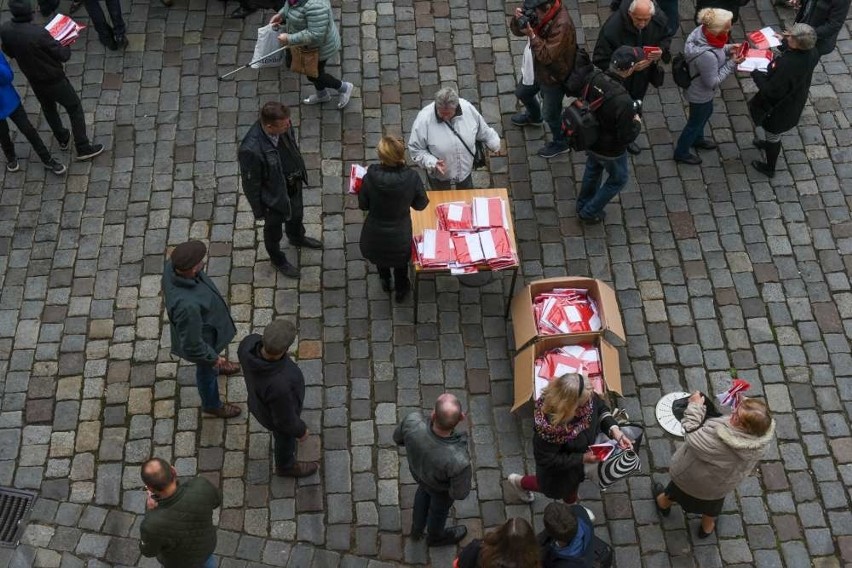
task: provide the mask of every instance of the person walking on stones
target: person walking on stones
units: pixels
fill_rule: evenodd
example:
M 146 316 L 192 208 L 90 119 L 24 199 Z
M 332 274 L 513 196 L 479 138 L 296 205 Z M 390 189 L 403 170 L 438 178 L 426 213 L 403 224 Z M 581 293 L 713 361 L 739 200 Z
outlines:
M 233 418 L 241 413 L 239 406 L 225 403 L 220 399 L 217 374 L 232 375 L 239 372 L 239 365 L 218 354 L 228 346 L 237 332 L 228 307 L 222 295 L 203 270 L 207 248 L 201 241 L 191 240 L 177 246 L 165 263 L 162 284 L 165 307 L 170 320 L 171 350 L 174 355 L 196 364 L 196 379 L 203 413 L 223 418 Z
M 100 0 L 85 0 L 85 5 L 97 34 L 101 43 L 109 49 L 114 51 L 120 48 L 125 49 L 129 43 L 126 35 L 126 25 L 122 13 L 122 8 L 120 0 L 104 0 L 109 14 L 112 25 L 109 24 L 100 3 Z
M 436 93 L 434 102 L 421 109 L 414 121 L 408 143 L 409 151 L 413 161 L 425 169 L 430 188 L 436 190 L 444 190 L 451 189 L 453 185 L 458 189 L 473 189 L 472 175 L 476 142 L 481 141 L 493 152 L 499 152 L 501 145 L 499 134 L 489 126 L 476 108 L 450 87 L 444 87 Z
M 288 351 L 295 339 L 297 331 L 293 322 L 283 319 L 276 319 L 265 328 L 263 335 L 251 334 L 241 341 L 238 351 L 239 360 L 242 367 L 247 390 L 249 411 L 261 425 L 272 433 L 274 444 L 275 475 L 283 477 L 305 477 L 317 472 L 318 466 L 317 462 L 298 462 L 296 458 L 297 443 L 306 441 L 309 434 L 307 426 L 301 417 L 305 394 L 305 382 L 302 372 L 289 356 Z
M 585 478 L 584 465 L 600 461 L 588 447 L 594 443 L 599 433 L 604 433 L 617 442 L 622 449 L 633 449 L 632 441 L 622 432 L 605 403 L 592 389 L 591 383 L 579 374 L 565 374 L 549 383 L 535 403 L 533 448 L 536 467 L 536 475 L 509 474 L 508 481 L 524 502 L 532 502 L 534 498 L 533 492 L 540 492 L 551 499 L 561 499 L 570 504 L 576 503 L 579 485 Z
M 542 107 L 538 103 L 534 94 L 521 99 L 526 108 L 525 116 L 519 115 L 512 116 L 512 122 L 519 126 L 534 125 L 543 118 L 550 128 L 552 140 L 537 152 L 540 157 L 549 159 L 569 151 L 568 142 L 562 129 L 561 116 L 565 92 L 562 84 L 573 69 L 577 48 L 575 27 L 567 8 L 562 0 L 524 0 L 522 7 L 516 8 L 509 27 L 515 36 L 527 36 L 532 51 L 535 81 L 541 91 Z
M 294 246 L 321 249 L 323 244 L 318 240 L 307 236 L 303 221 L 303 185 L 307 183 L 307 173 L 304 161 L 297 144 L 289 108 L 279 102 L 271 101 L 262 106 L 259 120 L 251 127 L 239 146 L 238 157 L 243 188 L 256 220 L 264 220 L 263 232 L 265 248 L 274 267 L 286 277 L 299 278 L 299 269 L 289 262 L 281 248 L 280 242 L 285 232 L 290 243 Z
M 377 266 L 382 288 L 386 293 L 396 288 L 396 302 L 402 302 L 410 291 L 410 283 L 408 274 L 411 255 L 412 229 L 410 208 L 421 211 L 428 205 L 429 201 L 420 176 L 405 164 L 405 147 L 402 141 L 387 135 L 380 140 L 377 148 L 380 164 L 370 165 L 363 179 L 358 199 L 360 209 L 368 212 L 360 236 L 360 247 L 362 255 Z M 393 269 L 393 282 L 390 278 Z
M 462 525 L 445 528 L 447 517 L 454 501 L 465 499 L 471 491 L 471 467 L 467 434 L 455 432 L 456 427 L 465 417 L 458 399 L 453 394 L 445 393 L 438 397 L 429 420 L 418 410 L 407 415 L 394 431 L 393 438 L 398 445 L 405 446 L 409 469 L 418 486 L 415 496 L 412 517 L 411 538 L 419 541 L 426 530 L 428 546 L 440 546 L 456 544 L 466 536 L 468 530 Z
M 534 530 L 527 520 L 519 517 L 515 517 L 508 520 L 497 528 L 487 533 L 483 539 L 474 539 L 459 552 L 454 568 L 541 568 L 539 547 Z
M 666 15 L 657 9 L 654 0 L 625 0 L 620 6 L 619 10 L 611 14 L 600 30 L 593 54 L 593 63 L 603 71 L 609 70 L 614 52 L 621 46 L 637 47 L 639 49 L 646 47 L 656 47 L 660 50 L 646 54 L 645 59 L 635 65 L 632 74 L 622 82 L 633 100 L 641 102 L 645 97 L 650 83 L 659 89 L 662 85 L 665 73 L 660 61 L 667 63 L 671 60 L 670 50 L 671 36 L 668 31 Z M 632 141 L 627 148 L 631 154 L 639 154 L 641 149 Z
M 279 42 L 284 46 L 319 49 L 318 77 L 307 77 L 316 89 L 316 93 L 302 100 L 302 104 L 311 105 L 320 104 L 331 101 L 333 91 L 339 98 L 337 108 L 342 109 L 348 105 L 354 90 L 353 84 L 336 78 L 325 71 L 328 61 L 341 50 L 341 40 L 329 0 L 286 0 L 279 12 L 271 18 L 270 24 L 274 26 L 284 25 L 286 32 L 279 35 Z M 286 51 L 286 63 L 289 68 L 292 59 L 291 49 Z
M 592 568 L 594 564 L 595 549 L 594 544 L 594 517 L 586 507 L 578 505 L 568 505 L 563 502 L 555 501 L 548 504 L 545 508 L 543 518 L 544 530 L 538 537 L 541 548 L 542 568 Z
M 807 100 L 815 66 L 819 61 L 819 53 L 816 47 L 818 41 L 816 32 L 810 25 L 798 23 L 793 25 L 789 31 L 783 33 L 788 48 L 771 62 L 767 72 L 753 71 L 751 75 L 759 90 L 749 103 L 749 109 L 755 125 L 762 127 L 765 133 L 765 142 L 755 137 L 755 145 L 765 153 L 766 161 L 752 161 L 751 165 L 759 172 L 769 177 L 774 177 L 777 162 L 781 149 L 781 137 L 783 133 L 795 127 L 798 123 Z
M 669 470 L 671 481 L 665 489 L 659 482 L 652 485 L 657 507 L 663 516 L 669 516 L 672 503 L 678 503 L 686 512 L 703 515 L 696 535 L 702 539 L 706 538 L 716 530 L 716 520 L 721 513 L 726 495 L 734 490 L 753 470 L 764 454 L 774 435 L 775 424 L 764 401 L 743 397 L 730 416 L 705 419 L 706 409 L 703 395 L 697 391 L 691 395 L 682 420 L 684 432 L 684 442 L 677 450 L 672 458 Z
M 805 0 L 799 1 L 795 0 L 798 8 L 795 20 L 796 24 L 801 23 L 809 25 L 814 28 L 817 37 L 816 48 L 820 56 L 824 56 L 835 50 L 837 38 L 844 25 L 850 9 L 850 0 Z
M 713 99 L 722 82 L 730 75 L 744 58 L 738 55 L 737 45 L 729 43 L 733 15 L 730 11 L 713 8 L 704 8 L 697 14 L 701 23 L 687 38 L 684 50 L 684 56 L 688 62 L 689 72 L 693 78 L 685 93 L 689 106 L 688 120 L 677 142 L 673 157 L 676 162 L 692 165 L 699 165 L 702 161 L 699 156 L 691 152 L 691 148 L 704 149 L 715 149 L 717 144 L 704 137 L 704 129 L 713 113 Z
M 11 139 L 7 118 L 11 120 L 28 140 L 46 168 L 57 175 L 63 175 L 67 170 L 66 166 L 54 158 L 49 151 L 35 128 L 29 120 L 18 93 L 13 84 L 13 72 L 6 59 L 0 54 L 0 145 L 7 160 L 6 169 L 10 172 L 19 171 L 20 167 L 14 144 Z
M 46 119 L 63 150 L 68 149 L 72 134 L 63 126 L 56 104 L 62 105 L 69 115 L 78 161 L 90 160 L 104 151 L 103 144 L 91 144 L 86 131 L 85 116 L 80 99 L 66 76 L 63 65 L 71 56 L 70 47 L 60 45 L 44 27 L 33 23 L 33 6 L 30 0 L 9 0 L 9 8 L 13 16 L 11 20 L 0 26 L 0 40 L 3 52 L 9 57 L 17 60 L 19 67 L 28 80 L 36 97 L 40 103 Z
M 214 553 L 217 542 L 216 528 L 213 524 L 213 511 L 221 505 L 221 497 L 218 489 L 204 477 L 196 477 L 180 483 L 175 468 L 162 458 L 153 458 L 143 463 L 141 470 L 142 480 L 148 493 L 145 515 L 140 526 L 140 551 L 144 557 L 155 557 L 164 568 L 216 568 Z
M 608 70 L 604 72 L 594 71 L 588 80 L 589 92 L 588 99 L 593 100 L 598 97 L 604 98 L 595 115 L 599 123 L 599 136 L 587 151 L 586 165 L 576 205 L 577 214 L 580 222 L 590 225 L 601 223 L 605 218 L 605 206 L 628 184 L 629 166 L 626 149 L 637 137 L 641 129 L 641 121 L 636 104 L 624 86 L 624 81 L 631 77 L 635 70 L 644 61 L 644 52 L 641 47 L 621 46 L 614 52 Z M 603 181 L 603 172 L 607 172 L 607 179 Z

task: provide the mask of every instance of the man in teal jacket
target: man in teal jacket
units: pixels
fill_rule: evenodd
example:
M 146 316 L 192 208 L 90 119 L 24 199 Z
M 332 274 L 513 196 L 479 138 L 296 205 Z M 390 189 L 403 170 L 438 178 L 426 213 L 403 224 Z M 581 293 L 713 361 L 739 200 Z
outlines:
M 220 399 L 218 385 L 218 374 L 231 375 L 239 372 L 239 365 L 228 361 L 226 357 L 219 355 L 228 345 L 236 334 L 236 329 L 228 307 L 223 297 L 211 280 L 203 271 L 207 248 L 201 241 L 191 240 L 177 246 L 165 264 L 162 282 L 165 306 L 170 319 L 172 354 L 196 364 L 196 379 L 204 413 L 223 418 L 230 418 L 240 414 L 240 408 L 235 405 L 223 403 Z
M 164 568 L 215 568 L 216 564 L 213 554 L 217 541 L 216 529 L 213 524 L 212 513 L 221 503 L 219 490 L 203 477 L 196 477 L 179 484 L 176 471 L 167 461 L 154 457 L 142 465 L 141 476 L 148 494 L 145 516 L 140 527 L 140 550 L 143 556 L 157 558 Z

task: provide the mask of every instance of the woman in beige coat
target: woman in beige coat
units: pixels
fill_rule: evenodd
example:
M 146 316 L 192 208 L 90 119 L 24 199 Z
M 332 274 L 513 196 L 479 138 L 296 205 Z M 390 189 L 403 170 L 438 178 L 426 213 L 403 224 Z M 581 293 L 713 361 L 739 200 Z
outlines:
M 775 426 L 763 401 L 751 398 L 743 398 L 729 417 L 712 418 L 704 422 L 706 409 L 703 394 L 696 392 L 691 395 L 682 422 L 685 434 L 685 443 L 679 447 L 672 459 L 669 471 L 672 480 L 666 488 L 655 482 L 653 488 L 658 510 L 665 516 L 669 514 L 672 503 L 678 503 L 687 512 L 701 514 L 702 518 L 698 531 L 698 538 L 706 538 L 715 531 L 716 519 L 721 512 L 725 496 L 734 490 L 753 470 L 762 457 L 774 434 Z

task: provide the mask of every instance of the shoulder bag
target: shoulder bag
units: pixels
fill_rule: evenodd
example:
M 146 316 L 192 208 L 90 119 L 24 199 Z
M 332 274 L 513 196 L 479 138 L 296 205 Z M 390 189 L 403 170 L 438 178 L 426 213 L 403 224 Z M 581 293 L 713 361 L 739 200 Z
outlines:
M 486 166 L 487 162 L 484 145 L 482 141 L 478 140 L 475 141 L 475 151 L 471 150 L 464 140 L 455 130 L 449 122 L 445 121 L 444 122 L 447 126 L 459 140 L 465 148 L 473 157 L 473 169 L 479 169 Z

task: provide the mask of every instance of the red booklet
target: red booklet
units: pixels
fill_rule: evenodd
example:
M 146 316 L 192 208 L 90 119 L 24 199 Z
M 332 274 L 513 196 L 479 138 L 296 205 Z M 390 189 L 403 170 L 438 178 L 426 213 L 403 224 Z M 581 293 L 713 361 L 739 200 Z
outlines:
M 651 55 L 657 53 L 662 53 L 662 49 L 660 47 L 652 46 L 643 46 L 644 53 L 646 58 L 647 58 Z
M 749 50 L 749 46 L 748 42 L 743 42 L 739 47 L 737 50 L 736 57 L 738 58 L 742 58 L 747 57 L 747 55 Z
M 590 445 L 589 448 L 593 453 L 600 461 L 604 461 L 612 454 L 614 450 L 614 446 L 607 444 L 597 444 L 593 445 Z

